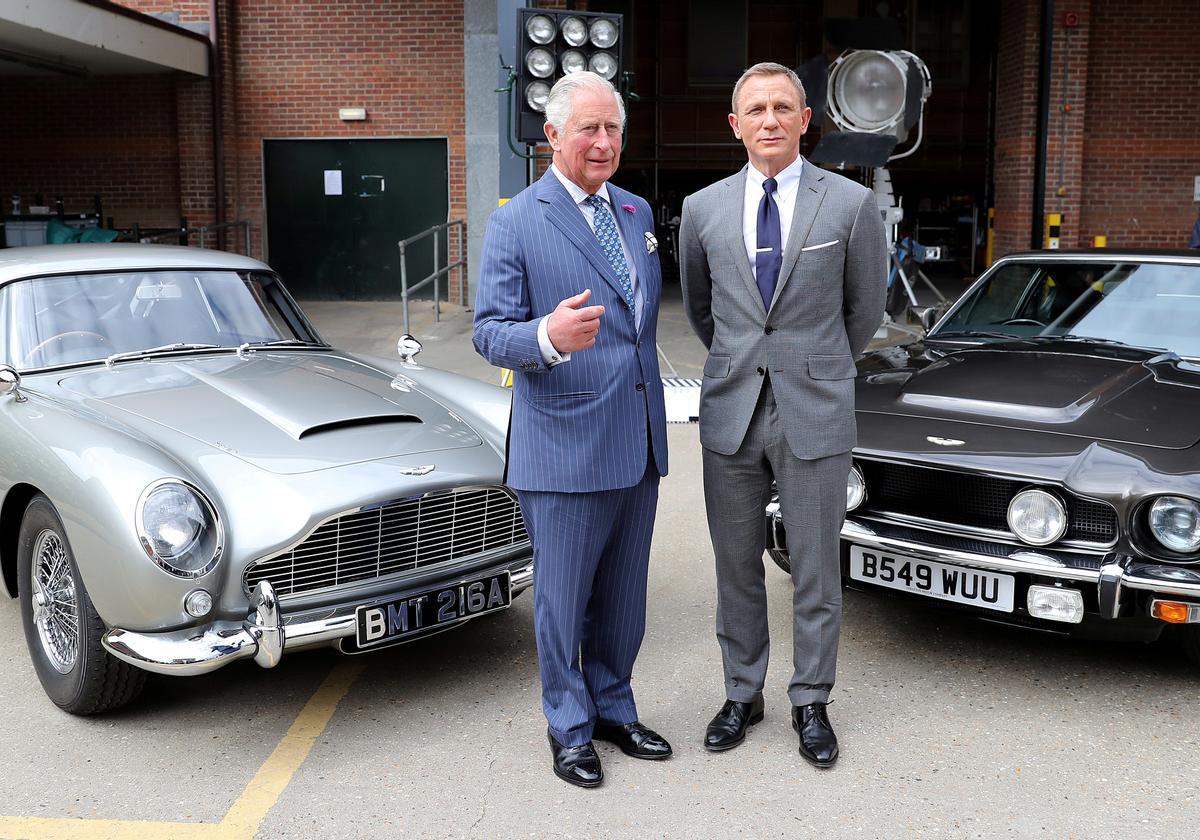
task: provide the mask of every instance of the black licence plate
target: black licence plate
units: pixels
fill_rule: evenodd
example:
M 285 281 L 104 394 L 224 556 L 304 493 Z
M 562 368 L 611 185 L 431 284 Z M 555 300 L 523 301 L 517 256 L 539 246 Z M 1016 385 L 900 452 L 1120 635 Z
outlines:
M 505 571 L 498 574 L 444 586 L 413 595 L 360 607 L 356 611 L 357 636 L 356 641 L 359 648 L 373 647 L 415 636 L 439 627 L 451 625 L 488 613 L 506 609 L 511 604 L 511 586 L 510 573 Z

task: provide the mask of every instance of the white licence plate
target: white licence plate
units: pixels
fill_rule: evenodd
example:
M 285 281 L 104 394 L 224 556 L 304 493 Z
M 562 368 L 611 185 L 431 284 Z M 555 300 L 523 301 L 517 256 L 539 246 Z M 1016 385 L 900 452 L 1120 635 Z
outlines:
M 1002 612 L 1012 612 L 1015 586 L 1013 576 L 924 560 L 852 545 L 850 549 L 850 577 L 855 580 L 944 600 Z

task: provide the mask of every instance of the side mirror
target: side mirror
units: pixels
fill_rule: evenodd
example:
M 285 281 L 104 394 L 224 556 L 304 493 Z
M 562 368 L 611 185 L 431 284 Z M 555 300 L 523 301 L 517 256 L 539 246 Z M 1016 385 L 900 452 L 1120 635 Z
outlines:
M 414 336 L 406 333 L 399 338 L 397 342 L 397 351 L 402 361 L 406 365 L 415 365 L 415 357 L 422 351 L 422 345 Z
M 927 332 L 932 329 L 940 318 L 942 311 L 936 307 L 927 307 L 918 311 L 918 317 L 923 329 Z
M 12 367 L 6 364 L 0 364 L 0 396 L 5 396 L 14 395 L 17 402 L 23 402 L 27 399 L 19 392 L 20 378 L 19 373 Z

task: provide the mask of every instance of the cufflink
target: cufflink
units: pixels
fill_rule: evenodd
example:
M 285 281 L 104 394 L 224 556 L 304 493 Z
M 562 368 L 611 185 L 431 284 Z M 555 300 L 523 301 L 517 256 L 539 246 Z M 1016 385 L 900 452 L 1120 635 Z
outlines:
M 653 253 L 657 250 L 658 246 L 657 240 L 654 234 L 650 231 L 644 232 L 645 242 L 645 246 L 648 254 Z

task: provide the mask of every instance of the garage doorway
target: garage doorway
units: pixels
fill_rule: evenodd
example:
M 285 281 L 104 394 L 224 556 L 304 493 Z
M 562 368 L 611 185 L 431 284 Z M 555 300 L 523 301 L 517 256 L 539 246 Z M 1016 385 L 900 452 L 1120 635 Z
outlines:
M 316 139 L 264 141 L 264 189 L 266 204 L 266 256 L 296 298 L 320 300 L 388 300 L 400 298 L 400 269 L 397 242 L 448 220 L 448 161 L 447 140 L 441 139 Z M 409 249 L 408 274 L 411 283 L 432 273 L 434 245 L 430 236 Z M 446 240 L 442 236 L 440 265 L 446 265 Z

